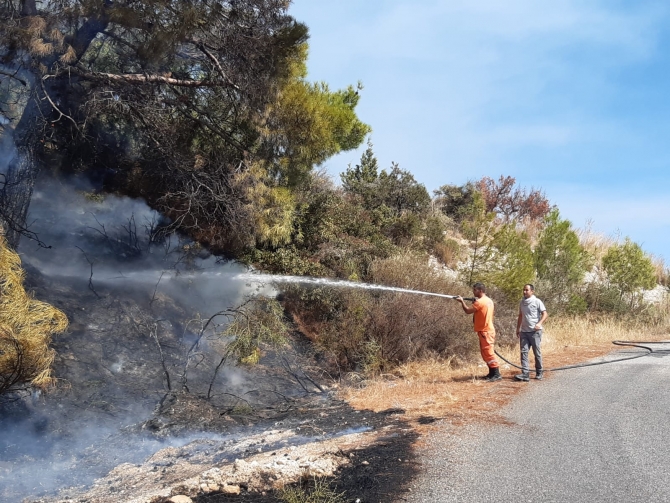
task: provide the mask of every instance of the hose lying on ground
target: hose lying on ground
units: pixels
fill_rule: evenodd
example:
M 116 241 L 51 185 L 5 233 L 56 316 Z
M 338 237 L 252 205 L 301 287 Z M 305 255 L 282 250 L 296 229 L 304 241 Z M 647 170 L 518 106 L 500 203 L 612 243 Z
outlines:
M 614 363 L 648 356 L 653 353 L 670 353 L 670 350 L 654 350 L 654 349 L 643 344 L 670 344 L 670 341 L 625 341 L 615 340 L 611 343 L 618 346 L 635 347 L 646 350 L 645 353 L 638 354 L 613 360 L 608 360 L 570 365 L 555 368 L 543 369 L 543 372 L 552 371 L 557 371 L 585 367 L 606 364 Z M 496 350 L 495 354 L 508 364 L 518 369 L 523 370 L 522 367 L 511 362 L 504 357 Z M 531 372 L 538 372 L 535 370 L 528 370 Z

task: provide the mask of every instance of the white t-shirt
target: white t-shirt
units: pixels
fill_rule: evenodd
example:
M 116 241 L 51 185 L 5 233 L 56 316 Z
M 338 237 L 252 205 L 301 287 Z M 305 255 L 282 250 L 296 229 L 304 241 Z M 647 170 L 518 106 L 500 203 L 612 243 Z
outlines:
M 533 295 L 531 297 L 522 299 L 520 303 L 520 311 L 522 315 L 522 321 L 520 329 L 521 332 L 534 332 L 536 324 L 540 321 L 542 314 L 546 309 L 542 301 Z

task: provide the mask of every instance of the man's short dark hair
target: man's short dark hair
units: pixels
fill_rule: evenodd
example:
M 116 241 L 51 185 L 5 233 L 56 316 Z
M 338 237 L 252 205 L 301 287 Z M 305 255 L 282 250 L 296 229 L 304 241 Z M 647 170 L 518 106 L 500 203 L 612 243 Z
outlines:
M 478 283 L 473 284 L 473 288 L 485 293 L 486 292 L 486 288 L 484 284 L 480 282 L 476 282 Z
M 525 284 L 524 286 L 528 286 L 531 290 L 532 291 L 534 292 L 535 290 L 535 288 L 533 284 L 527 283 L 529 284 Z

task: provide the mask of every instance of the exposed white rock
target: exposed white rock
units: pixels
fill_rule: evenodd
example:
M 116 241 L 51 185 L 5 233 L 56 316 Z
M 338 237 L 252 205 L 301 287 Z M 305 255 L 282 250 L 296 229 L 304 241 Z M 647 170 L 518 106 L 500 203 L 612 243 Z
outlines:
M 171 503 L 192 503 L 192 499 L 190 497 L 183 495 L 177 495 L 169 498 L 168 502 Z
M 105 478 L 98 480 L 89 490 L 79 491 L 73 489 L 60 497 L 41 499 L 41 503 L 113 503 L 151 503 L 162 497 L 168 497 L 172 503 L 189 503 L 199 495 L 217 492 L 233 495 L 240 494 L 243 489 L 252 492 L 263 492 L 295 482 L 305 476 L 331 476 L 340 468 L 351 463 L 350 458 L 341 453 L 355 448 L 360 449 L 374 442 L 379 435 L 386 435 L 389 431 L 370 431 L 350 434 L 325 440 L 319 439 L 309 443 L 286 446 L 230 462 L 213 462 L 223 451 L 228 454 L 239 451 L 239 445 L 233 445 L 225 439 L 197 441 L 182 447 L 169 447 L 157 452 L 141 465 L 125 463 L 116 467 Z M 258 434 L 255 439 L 248 437 L 241 442 L 248 446 L 264 438 L 271 438 L 273 444 L 282 444 L 281 440 L 290 441 L 294 432 L 289 431 Z M 124 493 L 111 491 L 110 487 L 124 488 Z

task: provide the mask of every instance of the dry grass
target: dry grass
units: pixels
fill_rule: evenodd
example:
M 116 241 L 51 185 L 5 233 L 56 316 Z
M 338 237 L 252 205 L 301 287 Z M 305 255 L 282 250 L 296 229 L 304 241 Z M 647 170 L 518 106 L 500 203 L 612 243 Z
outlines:
M 608 344 L 613 340 L 661 340 L 666 334 L 651 333 L 651 328 L 647 325 L 629 320 L 610 317 L 575 317 L 573 318 L 562 318 L 553 320 L 548 324 L 543 343 L 543 348 L 546 348 L 548 354 L 557 350 L 583 345 Z
M 341 394 L 352 406 L 377 412 L 393 408 L 404 410 L 407 418 L 422 424 L 426 418 L 448 418 L 453 422 L 478 420 L 501 421 L 496 411 L 518 392 L 524 389 L 525 383 L 517 383 L 511 378 L 519 371 L 503 363 L 501 369 L 504 379 L 494 384 L 475 379 L 489 370 L 478 360 L 467 362 L 452 360 L 435 360 L 412 362 L 399 367 L 392 375 L 384 375 L 366 382 L 363 386 L 342 388 Z M 546 369 L 581 362 L 618 350 L 611 344 L 611 340 L 668 340 L 670 336 L 663 332 L 654 332 L 647 326 L 610 318 L 596 319 L 585 317 L 552 319 L 547 325 L 543 340 L 543 353 Z M 515 364 L 519 361 L 518 347 L 514 346 L 498 347 L 499 353 Z M 549 371 L 547 378 L 552 379 Z
M 24 290 L 23 284 L 24 276 L 19 256 L 12 250 L 8 248 L 5 239 L 0 236 L 0 394 L 16 385 L 29 384 L 40 387 L 46 387 L 52 383 L 51 370 L 54 354 L 50 346 L 52 334 L 63 332 L 67 328 L 68 320 L 63 313 L 49 304 L 36 300 Z
M 596 263 L 600 263 L 603 256 L 607 253 L 608 249 L 618 243 L 619 239 L 596 232 L 592 230 L 591 222 L 588 222 L 584 229 L 579 229 L 577 232 L 581 245 L 595 258 Z
M 299 485 L 286 487 L 279 491 L 279 500 L 287 503 L 345 503 L 344 494 L 335 492 L 331 489 L 328 480 L 315 478 L 311 481 L 302 481 Z
M 363 406 L 376 412 L 388 409 L 402 409 L 406 411 L 412 411 L 417 415 L 432 415 L 436 411 L 452 404 L 457 399 L 451 392 L 454 377 L 461 374 L 449 361 L 430 360 L 421 362 L 411 362 L 400 367 L 391 375 L 387 374 L 363 383 L 359 389 L 348 388 L 343 391 L 349 401 L 356 406 Z
M 657 283 L 666 286 L 670 285 L 670 270 L 665 263 L 665 260 L 661 257 L 650 255 L 654 269 L 656 277 Z

